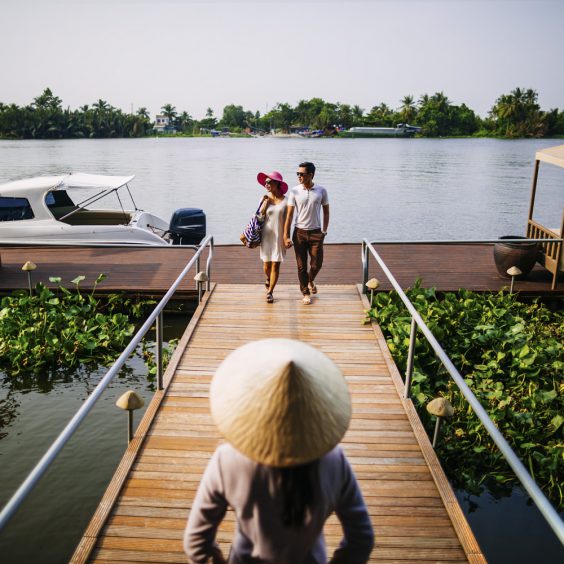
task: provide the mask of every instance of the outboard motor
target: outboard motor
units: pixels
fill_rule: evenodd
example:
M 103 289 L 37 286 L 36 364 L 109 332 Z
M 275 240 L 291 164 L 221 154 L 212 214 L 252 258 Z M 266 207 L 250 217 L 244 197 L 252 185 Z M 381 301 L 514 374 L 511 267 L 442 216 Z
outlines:
M 169 229 L 173 245 L 194 245 L 199 244 L 206 235 L 206 216 L 202 209 L 195 208 L 181 208 L 174 212 L 171 219 Z

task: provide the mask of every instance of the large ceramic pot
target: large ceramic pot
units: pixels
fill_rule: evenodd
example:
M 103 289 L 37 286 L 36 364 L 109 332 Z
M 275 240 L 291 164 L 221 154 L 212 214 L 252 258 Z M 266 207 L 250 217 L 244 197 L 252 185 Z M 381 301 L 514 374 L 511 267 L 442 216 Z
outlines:
M 506 236 L 500 237 L 500 241 L 507 239 L 522 239 L 524 242 L 502 242 L 494 244 L 494 260 L 499 274 L 503 277 L 510 278 L 506 271 L 513 266 L 518 267 L 522 273 L 517 279 L 524 279 L 530 272 L 533 268 L 537 259 L 539 249 L 537 243 L 528 241 L 526 237 L 516 236 Z

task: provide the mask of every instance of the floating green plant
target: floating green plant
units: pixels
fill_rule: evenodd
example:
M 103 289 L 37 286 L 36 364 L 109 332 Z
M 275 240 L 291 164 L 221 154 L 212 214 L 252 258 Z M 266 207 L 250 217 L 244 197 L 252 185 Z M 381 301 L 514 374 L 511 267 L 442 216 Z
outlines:
M 130 298 L 117 294 L 99 297 L 94 296 L 96 286 L 107 277 L 102 273 L 96 280 L 90 292 L 81 291 L 80 284 L 86 277 L 80 275 L 71 282 L 76 286 L 72 291 L 60 285 L 61 279 L 57 277 L 50 278 L 51 282 L 60 284 L 57 288 L 51 289 L 38 282 L 31 296 L 28 292 L 19 291 L 3 298 L 0 303 L 0 368 L 11 376 L 40 372 L 61 368 L 71 368 L 83 364 L 95 364 L 110 365 L 126 346 L 135 330 L 135 322 L 141 318 L 146 308 L 155 301 Z

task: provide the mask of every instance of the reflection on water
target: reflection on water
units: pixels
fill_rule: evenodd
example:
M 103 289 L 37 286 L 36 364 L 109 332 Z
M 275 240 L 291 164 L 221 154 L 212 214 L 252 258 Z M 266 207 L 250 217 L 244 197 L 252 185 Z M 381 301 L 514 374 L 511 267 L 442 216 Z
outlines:
M 7 436 L 8 432 L 8 428 L 17 417 L 18 413 L 19 403 L 15 397 L 9 395 L 4 398 L 0 398 L 0 440 Z
M 138 206 L 156 213 L 168 220 L 176 208 L 199 207 L 206 211 L 209 231 L 219 244 L 239 243 L 238 236 L 263 191 L 256 181 L 257 171 L 280 170 L 291 185 L 295 183 L 295 166 L 306 159 L 315 162 L 318 168 L 315 180 L 329 189 L 332 219 L 327 242 L 359 242 L 364 236 L 374 240 L 477 239 L 524 233 L 535 150 L 561 144 L 561 140 L 422 139 L 304 139 L 153 138 L 143 139 L 44 141 L 1 141 L 0 182 L 41 174 L 59 174 L 71 171 L 137 175 L 132 187 Z M 564 199 L 561 188 L 562 172 L 548 165 L 542 168 L 536 213 L 543 224 L 558 225 Z
M 532 563 L 557 564 L 564 562 L 564 548 L 556 536 L 548 527 L 540 512 L 520 487 L 514 487 L 509 495 L 499 495 L 486 489 L 481 496 L 473 496 L 462 490 L 456 490 L 455 493 L 470 525 L 487 559 L 490 564 L 528 564 Z M 564 519 L 564 511 L 559 514 Z

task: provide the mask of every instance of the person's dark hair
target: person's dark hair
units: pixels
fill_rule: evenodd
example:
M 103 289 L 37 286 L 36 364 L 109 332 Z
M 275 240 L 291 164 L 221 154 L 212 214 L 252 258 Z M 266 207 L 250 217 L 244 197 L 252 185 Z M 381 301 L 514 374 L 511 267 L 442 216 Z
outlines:
M 283 498 L 282 521 L 284 526 L 288 528 L 299 528 L 303 526 L 305 519 L 307 506 L 311 507 L 313 503 L 314 488 L 318 481 L 318 475 L 319 459 L 315 461 L 299 466 L 284 468 L 278 468 L 278 483 L 281 490 Z
M 314 176 L 316 169 L 315 165 L 311 162 L 306 162 L 308 161 L 301 163 L 300 162 L 299 167 L 304 167 L 308 173 L 312 173 Z

